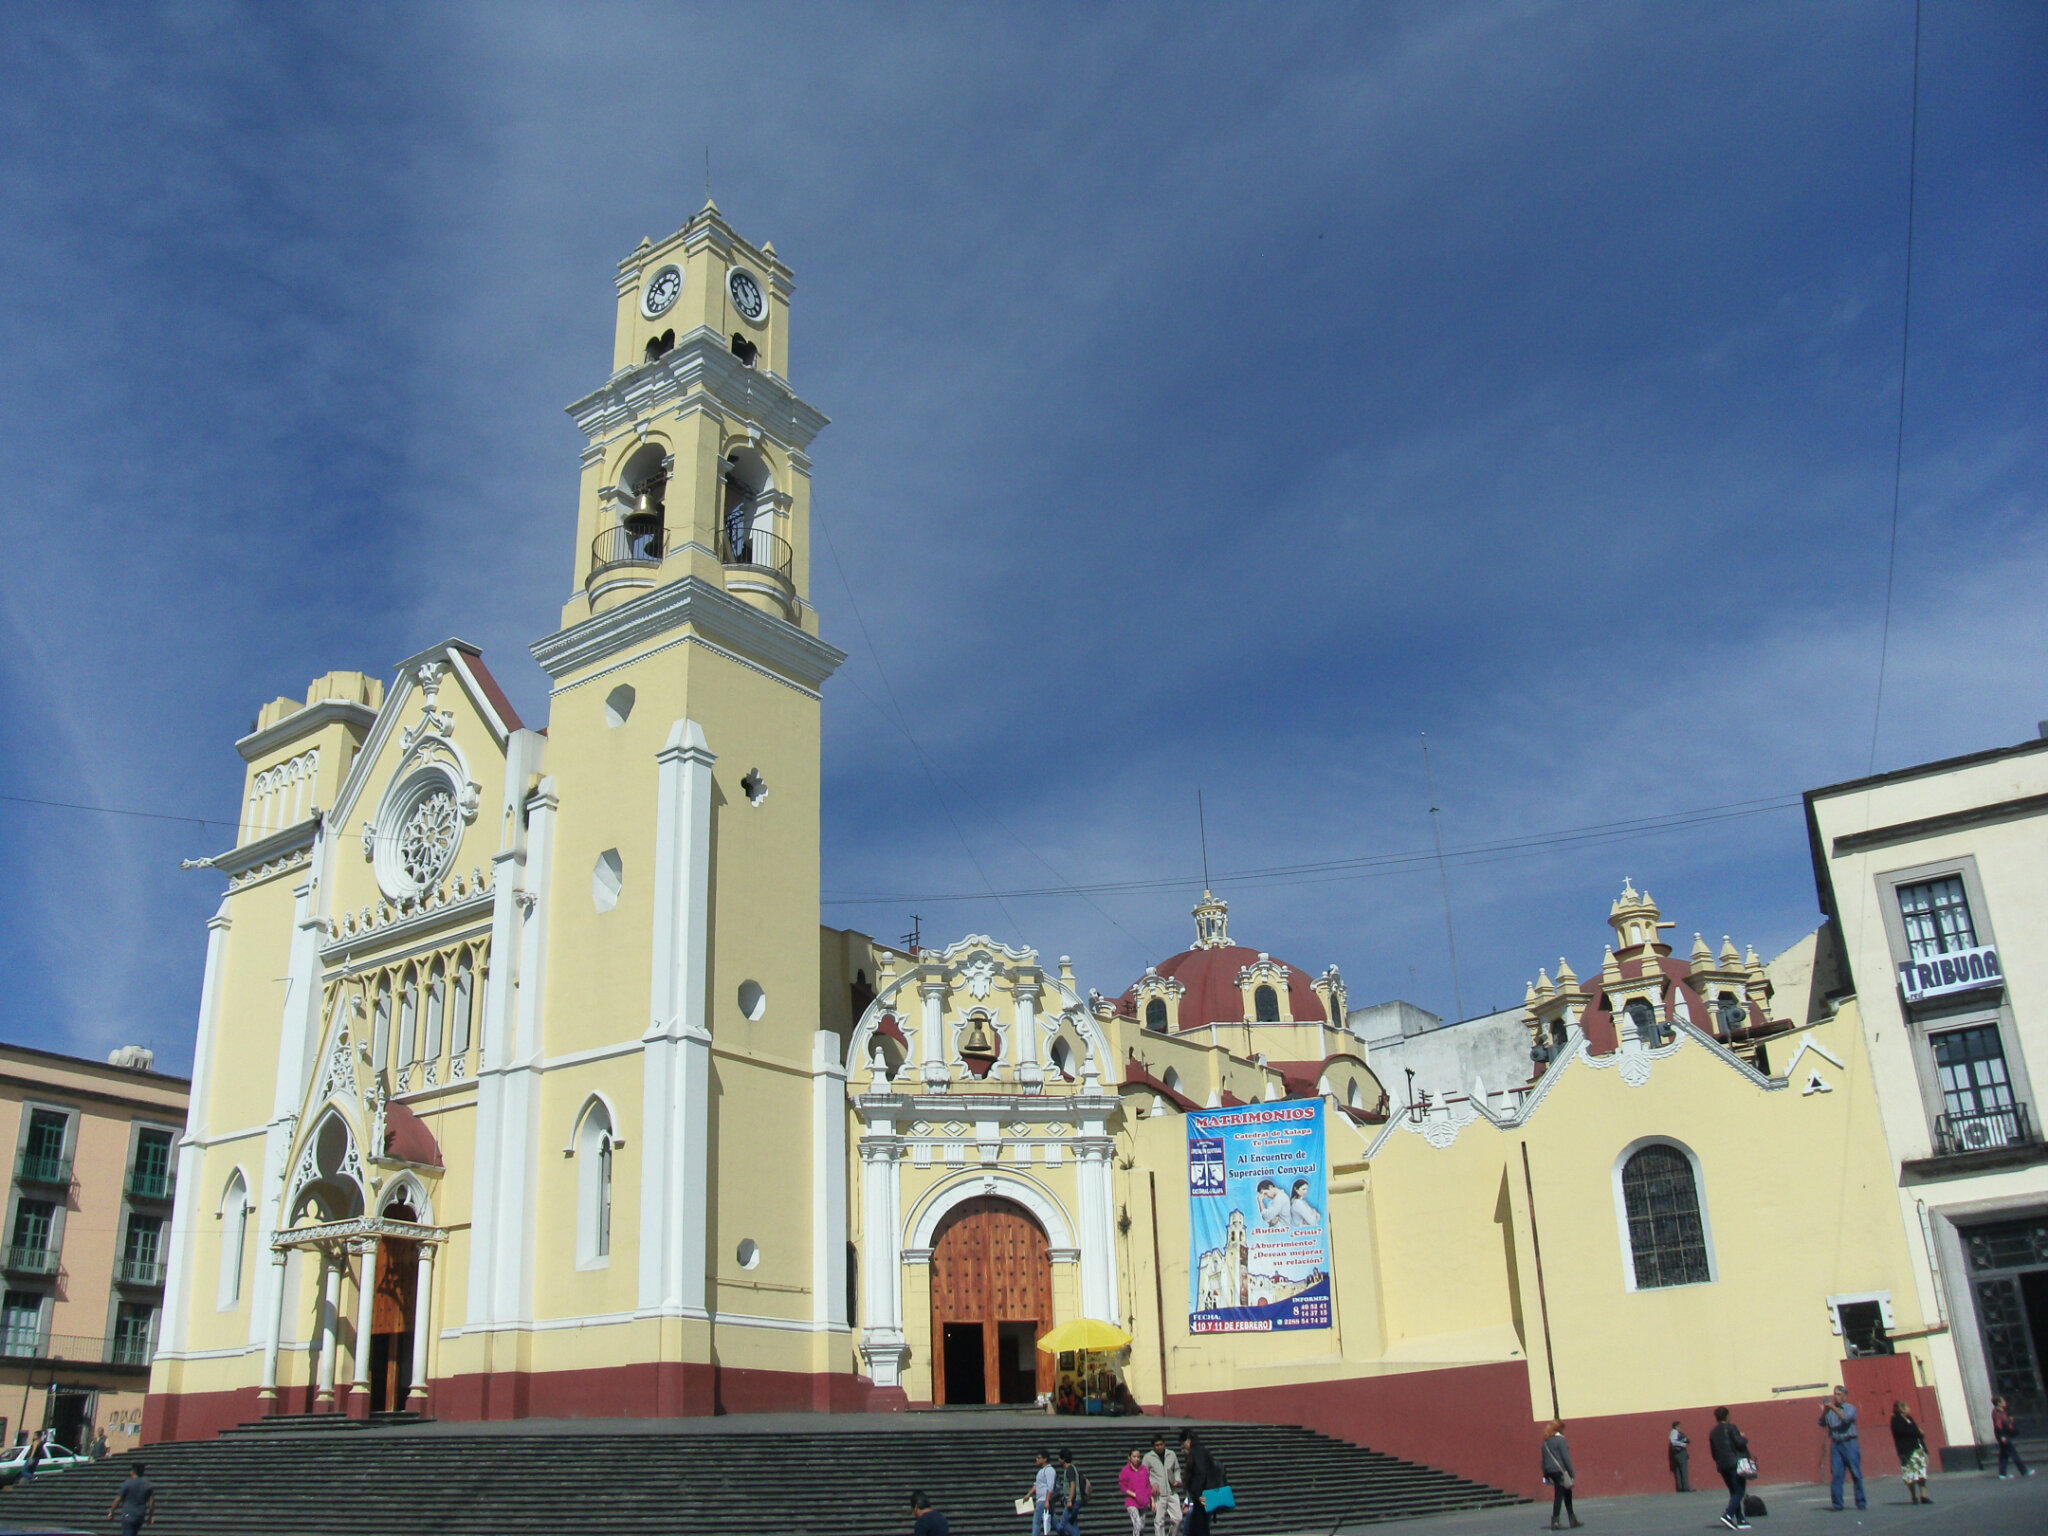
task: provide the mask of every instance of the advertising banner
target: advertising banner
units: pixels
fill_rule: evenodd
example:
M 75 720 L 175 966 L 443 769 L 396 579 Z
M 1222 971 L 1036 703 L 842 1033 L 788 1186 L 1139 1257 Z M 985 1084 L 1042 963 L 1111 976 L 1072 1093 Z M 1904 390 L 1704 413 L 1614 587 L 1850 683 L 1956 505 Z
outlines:
M 1331 1290 L 1323 1104 L 1320 1099 L 1190 1112 L 1186 1117 L 1190 1207 L 1190 1332 L 1197 1333 L 1252 1332 L 1331 1327 Z

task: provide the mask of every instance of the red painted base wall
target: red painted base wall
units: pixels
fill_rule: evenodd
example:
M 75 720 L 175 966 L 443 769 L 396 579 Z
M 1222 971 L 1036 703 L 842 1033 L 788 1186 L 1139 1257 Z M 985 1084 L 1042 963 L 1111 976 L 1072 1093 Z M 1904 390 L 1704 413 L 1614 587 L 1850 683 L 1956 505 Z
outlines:
M 1539 1450 L 1544 1424 L 1529 1417 L 1530 1395 L 1526 1363 L 1508 1363 L 1216 1393 L 1176 1394 L 1167 1403 L 1172 1414 L 1228 1420 L 1293 1423 L 1532 1497 L 1549 1497 L 1540 1475 Z M 1670 1423 L 1677 1418 L 1691 1439 L 1690 1478 L 1695 1489 L 1720 1486 L 1706 1444 L 1714 1422 L 1712 1404 L 1570 1420 L 1566 1431 L 1582 1496 L 1651 1493 L 1673 1489 L 1667 1454 Z M 1825 1481 L 1828 1475 L 1828 1437 L 1817 1423 L 1823 1399 L 1819 1394 L 1725 1405 L 1750 1442 L 1764 1483 Z M 1896 1474 L 1898 1464 L 1887 1427 L 1894 1398 L 1913 1404 L 1935 1460 L 1945 1440 L 1933 1389 L 1914 1386 L 1909 1356 L 1843 1361 L 1844 1377 L 1862 1418 L 1866 1478 Z
M 763 1371 L 680 1363 L 649 1363 L 618 1367 L 544 1373 L 516 1372 L 456 1376 L 431 1382 L 428 1413 L 441 1420 L 470 1421 L 527 1418 L 658 1418 L 783 1411 L 850 1413 L 867 1411 L 872 1389 L 868 1380 L 850 1375 Z M 264 1416 L 257 1388 L 212 1393 L 152 1394 L 146 1397 L 141 1442 L 203 1439 Z M 314 1411 L 309 1388 L 288 1392 L 276 1411 L 289 1414 Z M 336 1411 L 349 1411 L 345 1395 Z

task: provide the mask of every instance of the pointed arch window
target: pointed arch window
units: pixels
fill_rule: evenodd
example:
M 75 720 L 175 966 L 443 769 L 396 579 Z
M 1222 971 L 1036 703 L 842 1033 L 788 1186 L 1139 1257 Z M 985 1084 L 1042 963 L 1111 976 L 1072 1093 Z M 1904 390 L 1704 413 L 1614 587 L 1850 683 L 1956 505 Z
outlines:
M 1261 985 L 1254 992 L 1254 1014 L 1255 1022 L 1280 1022 L 1280 1014 L 1277 993 L 1271 986 Z
M 578 1267 L 585 1269 L 608 1267 L 610 1257 L 616 1132 L 609 1109 L 602 1100 L 593 1097 L 586 1105 L 576 1133 L 575 1148 L 578 1164 Z
M 247 1184 L 242 1172 L 238 1168 L 231 1176 L 217 1213 L 222 1223 L 217 1309 L 223 1311 L 235 1310 L 239 1305 L 242 1292 L 242 1273 L 246 1255 L 249 1206 Z
M 1711 1282 L 1715 1278 L 1710 1231 L 1707 1224 L 1698 1164 L 1691 1150 L 1673 1141 L 1655 1140 L 1633 1146 L 1616 1163 L 1615 1182 L 1629 1290 L 1642 1290 Z
M 466 950 L 458 963 L 453 997 L 451 1023 L 451 1055 L 459 1059 L 467 1055 L 470 1048 L 473 987 L 473 972 L 471 955 Z

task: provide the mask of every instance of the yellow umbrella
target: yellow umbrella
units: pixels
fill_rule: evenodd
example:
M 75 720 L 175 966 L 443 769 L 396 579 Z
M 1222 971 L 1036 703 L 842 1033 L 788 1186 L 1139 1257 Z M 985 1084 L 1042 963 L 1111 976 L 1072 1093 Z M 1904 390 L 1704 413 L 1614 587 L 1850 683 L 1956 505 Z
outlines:
M 1078 1318 L 1056 1326 L 1036 1342 L 1040 1352 L 1058 1353 L 1069 1351 L 1112 1352 L 1132 1344 L 1132 1335 L 1110 1323 L 1088 1318 Z

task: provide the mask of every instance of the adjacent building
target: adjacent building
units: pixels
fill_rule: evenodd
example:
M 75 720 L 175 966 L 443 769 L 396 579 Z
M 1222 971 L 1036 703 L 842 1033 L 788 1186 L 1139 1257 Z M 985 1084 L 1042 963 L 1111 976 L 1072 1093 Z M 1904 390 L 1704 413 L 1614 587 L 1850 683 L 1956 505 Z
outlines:
M 175 1189 L 173 1147 L 185 1124 L 189 1083 L 155 1071 L 150 1051 L 127 1046 L 103 1063 L 0 1043 L 0 1144 L 11 1148 L 0 1305 L 0 1440 L 11 1442 L 49 1427 L 60 1443 L 83 1450 L 101 1429 L 117 1450 L 136 1444 L 164 1291 L 169 1228 Z
M 2041 738 L 1814 790 L 1805 796 L 1816 881 L 1841 953 L 1841 988 L 1856 992 L 1866 1030 L 1901 1216 L 1915 1256 L 1913 1308 L 1930 1316 L 1929 1354 L 1953 1436 L 1990 1442 L 1990 1397 L 2006 1396 L 2024 1427 L 2037 1434 L 2048 1425 L 2048 1155 L 2034 1071 L 2048 1084 L 2048 951 L 2041 940 L 2048 907 L 2048 727 Z M 1906 1298 L 1888 1294 L 1878 1299 L 1888 1314 Z

